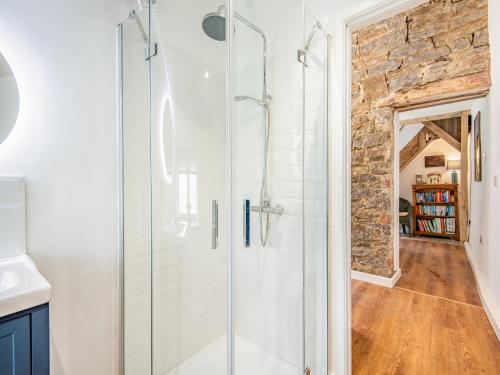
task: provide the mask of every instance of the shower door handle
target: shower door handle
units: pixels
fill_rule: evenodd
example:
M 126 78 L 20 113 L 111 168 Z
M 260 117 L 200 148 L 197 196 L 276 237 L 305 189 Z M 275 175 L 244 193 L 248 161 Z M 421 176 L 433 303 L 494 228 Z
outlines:
M 243 231 L 244 243 L 244 247 L 250 247 L 250 215 L 251 207 L 250 200 L 246 199 L 244 199 L 243 204 Z
M 215 250 L 218 246 L 218 201 L 216 200 L 212 200 L 212 235 L 211 248 Z

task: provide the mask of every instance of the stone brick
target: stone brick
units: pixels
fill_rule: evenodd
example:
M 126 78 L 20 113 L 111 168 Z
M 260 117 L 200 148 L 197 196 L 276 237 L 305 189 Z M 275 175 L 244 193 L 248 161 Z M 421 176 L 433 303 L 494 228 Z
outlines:
M 395 49 L 390 51 L 390 59 L 405 57 L 433 48 L 432 39 L 426 39 L 424 40 L 419 40 L 411 43 L 407 43 Z
M 477 47 L 488 46 L 489 44 L 489 36 L 488 29 L 484 28 L 473 33 L 473 46 L 477 48 Z
M 364 134 L 358 137 L 353 139 L 352 145 L 353 149 L 363 149 L 372 147 L 386 144 L 388 137 L 390 140 L 390 134 L 384 133 L 367 133 L 369 134 Z
M 394 30 L 390 32 L 385 34 L 380 37 L 369 42 L 365 44 L 361 44 L 361 41 L 358 45 L 360 55 L 377 56 L 387 56 L 391 50 L 400 46 L 406 43 L 406 25 L 404 29 Z
M 422 81 L 423 73 L 418 69 L 411 68 L 396 75 L 391 76 L 389 79 L 389 87 L 391 92 L 396 92 L 405 90 L 419 85 Z
M 421 53 L 408 56 L 405 60 L 405 68 L 407 64 L 408 65 L 420 64 L 421 63 L 430 60 L 435 60 L 447 56 L 451 53 L 451 49 L 447 46 L 442 46 L 444 47 L 434 48 Z
M 440 47 L 448 44 L 460 38 L 466 38 L 467 36 L 472 34 L 476 31 L 478 31 L 487 27 L 487 16 L 483 16 L 476 19 L 474 19 L 472 24 L 465 24 L 459 27 L 456 27 L 444 33 L 440 34 L 436 34 L 433 36 L 433 40 L 436 47 Z
M 388 122 L 392 123 L 394 115 L 393 109 L 388 107 L 383 107 L 381 108 L 377 108 L 372 110 L 369 114 L 370 118 L 374 121 L 375 125 L 384 124 Z
M 372 100 L 385 97 L 388 95 L 388 90 L 386 80 L 384 75 L 376 75 L 378 76 L 373 76 L 366 79 L 360 82 L 360 86 L 362 94 L 368 100 Z

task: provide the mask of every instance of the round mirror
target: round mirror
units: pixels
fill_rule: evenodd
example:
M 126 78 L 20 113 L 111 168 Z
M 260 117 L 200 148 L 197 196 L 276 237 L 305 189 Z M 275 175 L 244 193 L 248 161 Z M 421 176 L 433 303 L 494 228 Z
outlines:
M 11 68 L 1 53 L 0 54 L 0 144 L 5 140 L 15 125 L 19 109 L 19 94 L 17 84 Z

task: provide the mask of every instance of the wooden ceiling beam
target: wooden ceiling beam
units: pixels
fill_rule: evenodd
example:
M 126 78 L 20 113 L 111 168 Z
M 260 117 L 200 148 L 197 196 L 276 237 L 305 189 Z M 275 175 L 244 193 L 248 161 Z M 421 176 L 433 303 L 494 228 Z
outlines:
M 402 126 L 406 125 L 410 125 L 427 122 L 428 121 L 434 121 L 452 118 L 459 117 L 463 116 L 462 115 L 463 111 L 459 111 L 457 112 L 453 112 L 449 113 L 430 116 L 423 117 L 400 121 L 400 125 Z
M 422 123 L 430 130 L 438 136 L 444 140 L 457 150 L 461 152 L 461 143 L 448 133 L 436 124 L 435 122 L 431 121 L 423 121 Z

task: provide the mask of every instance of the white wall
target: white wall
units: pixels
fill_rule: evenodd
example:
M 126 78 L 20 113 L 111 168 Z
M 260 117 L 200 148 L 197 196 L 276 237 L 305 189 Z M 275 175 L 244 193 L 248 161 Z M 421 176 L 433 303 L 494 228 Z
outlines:
M 423 181 L 428 182 L 428 173 L 437 173 L 441 174 L 441 179 L 442 183 L 451 183 L 452 181 L 451 171 L 449 171 L 444 167 L 425 168 L 425 157 L 433 155 L 445 155 L 445 163 L 449 160 L 460 160 L 461 153 L 442 139 L 437 139 L 429 144 L 425 149 L 400 172 L 399 179 L 399 187 L 400 197 L 406 199 L 410 202 L 413 202 L 412 185 L 416 183 L 415 176 L 418 175 L 423 175 Z M 457 172 L 458 181 L 460 182 L 460 169 Z
M 21 2 L 2 2 L 0 6 L 0 49 L 8 61 L 17 80 L 20 94 L 20 110 L 16 127 L 0 148 L 0 175 L 18 175 L 26 177 L 27 204 L 27 248 L 40 270 L 52 285 L 51 318 L 51 343 L 52 375 L 105 375 L 116 374 L 117 337 L 115 333 L 117 312 L 116 274 L 117 238 L 117 193 L 115 70 L 115 25 L 127 14 L 125 10 L 117 12 L 120 1 L 72 0 L 32 1 Z
M 470 205 L 469 214 L 470 225 L 469 232 L 469 242 L 473 248 L 481 248 L 483 244 L 481 243 L 483 234 L 488 233 L 488 219 L 489 209 L 485 205 L 489 186 L 486 182 L 488 178 L 490 160 L 489 160 L 491 143 L 489 142 L 491 130 L 490 119 L 490 95 L 484 99 L 475 101 L 471 107 L 472 124 L 470 133 L 469 154 L 469 190 L 470 198 L 469 207 Z M 475 134 L 474 121 L 479 111 L 481 114 L 482 164 L 482 181 L 475 181 Z
M 0 144 L 9 134 L 14 126 L 18 114 L 19 104 L 19 98 L 17 86 L 14 76 L 0 76 Z M 0 55 L 0 65 L 1 63 L 1 57 Z
M 26 254 L 26 238 L 25 231 L 26 227 L 25 208 L 25 187 L 23 178 L 17 177 L 0 177 L 0 259 L 15 256 Z
M 489 27 L 492 72 L 492 86 L 488 99 L 487 106 L 474 106 L 473 111 L 474 116 L 478 109 L 483 111 L 483 117 L 481 129 L 482 134 L 483 162 L 483 176 L 481 182 L 472 181 L 470 244 L 467 248 L 476 276 L 485 307 L 498 336 L 500 337 L 500 273 L 498 269 L 500 262 L 500 249 L 497 230 L 498 224 L 498 214 L 500 210 L 500 192 L 498 184 L 493 183 L 500 174 L 500 108 L 498 104 L 500 100 L 500 25 L 493 15 L 500 15 L 500 5 L 498 1 L 493 0 L 488 2 L 490 18 Z M 474 161 L 471 152 L 471 163 Z

